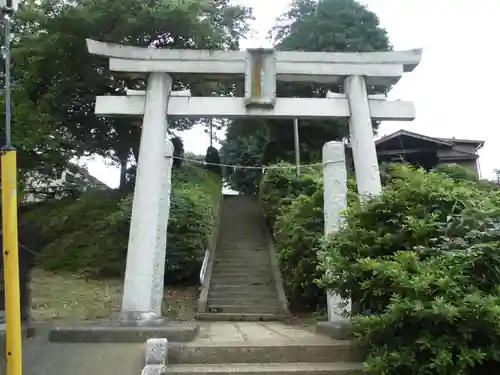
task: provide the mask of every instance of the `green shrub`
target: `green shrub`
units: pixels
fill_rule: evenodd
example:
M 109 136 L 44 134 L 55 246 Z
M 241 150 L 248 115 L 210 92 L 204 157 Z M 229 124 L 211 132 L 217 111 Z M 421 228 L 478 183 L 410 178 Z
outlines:
M 311 195 L 301 195 L 290 201 L 290 203 L 277 218 L 274 234 L 276 251 L 279 260 L 286 294 L 293 310 L 298 310 L 305 308 L 316 310 L 321 309 L 325 306 L 326 298 L 324 289 L 317 286 L 315 282 L 321 276 L 318 272 L 318 249 L 319 243 L 324 233 L 323 202 L 323 189 L 318 189 Z
M 321 309 L 325 306 L 325 292 L 323 288 L 316 285 L 315 281 L 320 275 L 318 271 L 318 244 L 324 233 L 323 192 L 322 167 L 303 169 L 298 177 L 293 165 L 284 163 L 275 165 L 281 168 L 270 168 L 265 172 L 261 187 L 260 197 L 264 211 L 273 231 L 276 251 L 279 259 L 287 296 L 293 310 L 300 310 L 305 308 L 314 310 Z M 348 182 L 348 201 L 354 201 L 358 198 L 354 192 L 356 188 L 354 179 L 350 178 Z
M 353 321 L 355 334 L 359 341 L 367 350 L 368 356 L 365 362 L 365 369 L 372 374 L 403 375 L 450 375 L 454 374 L 467 375 L 487 375 L 497 373 L 500 369 L 500 298 L 498 292 L 491 294 L 481 291 L 472 284 L 468 274 L 470 263 L 474 263 L 474 256 L 458 257 L 449 254 L 422 259 L 417 252 L 405 251 L 385 259 L 360 259 L 360 265 L 378 276 L 365 281 L 372 293 L 386 293 L 391 290 L 390 302 L 384 310 L 377 314 L 357 318 Z
M 347 212 L 347 226 L 338 233 L 324 240 L 322 246 L 323 286 L 334 290 L 346 299 L 352 296 L 354 304 L 353 314 L 361 314 L 354 318 L 354 331 L 360 343 L 367 349 L 368 357 L 365 365 L 369 373 L 393 375 L 415 374 L 419 375 L 484 374 L 494 373 L 500 369 L 500 300 L 498 296 L 500 281 L 500 196 L 483 190 L 478 184 L 453 180 L 444 174 L 414 169 L 406 165 L 391 166 L 390 177 L 380 197 L 372 199 L 363 206 L 353 204 Z
M 486 195 L 474 185 L 456 182 L 444 175 L 415 168 L 403 164 L 392 167 L 390 180 L 385 187 L 381 195 L 362 206 L 354 203 L 347 212 L 347 225 L 343 231 L 330 239 L 325 252 L 325 268 L 329 270 L 337 270 L 342 276 L 344 267 L 355 267 L 357 260 L 369 257 L 380 257 L 391 255 L 400 250 L 411 250 L 416 246 L 430 247 L 434 240 L 440 236 L 441 230 L 438 224 L 445 222 L 450 215 L 459 214 L 466 206 L 466 202 L 482 198 Z M 352 291 L 353 295 L 367 309 L 375 311 L 387 304 L 386 296 L 374 296 L 368 291 L 364 291 L 360 286 L 364 280 L 373 277 L 372 273 L 364 271 L 359 274 L 351 273 L 357 277 L 352 279 L 332 275 L 332 280 L 339 277 L 335 288 L 341 291 L 342 296 L 347 297 Z
M 40 266 L 48 270 L 82 272 L 94 277 L 114 277 L 123 275 L 125 262 L 132 205 L 132 194 L 124 195 L 116 191 L 84 193 L 78 200 L 68 200 L 48 202 L 25 216 L 43 233 L 43 250 L 38 259 Z M 166 279 L 169 283 L 186 282 L 194 282 L 204 257 L 204 253 L 217 219 L 217 214 L 221 191 L 220 179 L 203 169 L 186 165 L 174 171 L 172 179 L 172 187 L 170 217 L 168 225 Z
M 437 166 L 434 170 L 435 172 L 444 174 L 456 181 L 463 181 L 478 182 L 479 179 L 476 173 L 470 169 L 457 164 L 444 164 Z
M 204 184 L 180 183 L 176 186 L 175 194 L 171 202 L 171 215 L 168 228 L 167 253 L 167 259 L 165 279 L 168 284 L 184 282 L 197 283 L 199 276 L 199 272 L 205 253 L 214 230 L 218 225 L 218 212 L 221 196 L 221 187 L 220 180 L 210 173 L 206 173 L 206 179 Z
M 260 198 L 264 212 L 271 228 L 273 227 L 283 205 L 288 203 L 295 198 L 302 194 L 310 196 L 321 188 L 322 181 L 321 168 L 309 168 L 306 170 L 301 170 L 300 176 L 297 176 L 295 167 L 291 164 L 287 163 L 280 163 L 270 166 L 265 172 L 260 187 Z M 285 197 L 287 200 L 282 202 Z
M 52 242 L 68 232 L 71 232 L 92 224 L 99 218 L 103 216 L 108 216 L 117 209 L 118 202 L 122 195 L 120 192 L 111 190 L 96 190 L 83 194 L 79 199 L 69 198 L 64 198 L 60 200 L 47 201 L 40 205 L 35 209 L 24 215 L 24 218 L 29 221 L 33 220 L 37 223 L 42 236 L 46 243 Z

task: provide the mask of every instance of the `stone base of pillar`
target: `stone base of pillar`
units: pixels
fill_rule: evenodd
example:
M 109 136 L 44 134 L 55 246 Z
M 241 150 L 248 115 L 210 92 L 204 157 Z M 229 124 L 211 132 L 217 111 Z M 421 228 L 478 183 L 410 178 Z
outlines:
M 156 326 L 165 324 L 166 322 L 165 318 L 156 314 L 157 313 L 149 312 L 126 311 L 122 311 L 110 319 L 121 325 L 128 326 Z
M 338 320 L 340 321 L 318 322 L 316 326 L 316 332 L 322 334 L 326 335 L 334 339 L 339 340 L 348 340 L 352 339 L 352 328 L 350 320 Z
M 136 313 L 122 312 L 111 318 L 105 320 L 81 323 L 77 325 L 68 325 L 57 327 L 51 327 L 49 334 L 49 341 L 54 342 L 83 343 L 143 343 L 152 338 L 164 338 L 171 342 L 186 342 L 193 341 L 199 333 L 199 325 L 195 323 L 181 323 L 168 321 L 165 319 L 149 313 L 144 314 Z

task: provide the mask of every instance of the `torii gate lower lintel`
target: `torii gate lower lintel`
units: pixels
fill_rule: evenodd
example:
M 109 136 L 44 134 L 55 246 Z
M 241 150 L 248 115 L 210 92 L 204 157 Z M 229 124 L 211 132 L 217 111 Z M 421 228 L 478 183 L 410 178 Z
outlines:
M 259 49 L 244 51 L 165 50 L 117 45 L 87 40 L 87 45 L 90 53 L 110 58 L 110 69 L 114 71 L 148 73 L 149 77 L 146 91 L 129 91 L 126 96 L 98 96 L 96 102 L 95 114 L 103 116 L 143 116 L 143 122 L 128 248 L 122 314 L 125 320 L 146 321 L 160 317 L 164 268 L 166 226 L 168 221 L 170 177 L 165 175 L 171 166 L 171 159 L 165 158 L 165 154 L 172 155 L 171 143 L 166 140 L 167 116 L 176 117 L 205 118 L 220 117 L 229 118 L 252 117 L 287 118 L 349 118 L 349 127 L 358 191 L 363 196 L 380 194 L 381 186 L 376 151 L 372 128 L 372 120 L 412 121 L 416 116 L 412 102 L 398 101 L 387 101 L 383 95 L 367 95 L 367 86 L 389 86 L 398 82 L 405 72 L 412 72 L 421 61 L 422 50 L 361 53 L 279 52 L 268 49 Z M 191 97 L 190 92 L 171 92 L 172 82 L 170 73 L 245 75 L 245 97 Z M 298 82 L 341 83 L 346 93 L 328 93 L 326 98 L 276 98 L 276 80 Z M 324 171 L 332 171 L 331 166 Z
M 168 118 L 188 117 L 193 118 L 226 118 L 231 119 L 249 117 L 293 119 L 297 118 L 314 119 L 349 118 L 351 114 L 346 94 L 327 93 L 327 98 L 277 98 L 271 110 L 260 107 L 246 108 L 245 98 L 231 97 L 192 97 L 189 92 L 171 92 L 167 113 Z M 122 96 L 98 96 L 96 99 L 95 114 L 101 116 L 133 116 L 142 117 L 144 113 L 146 91 L 141 91 Z M 386 101 L 385 96 L 375 95 L 368 95 L 368 101 L 371 119 L 379 121 L 407 121 L 415 118 L 415 109 L 413 103 L 405 101 Z

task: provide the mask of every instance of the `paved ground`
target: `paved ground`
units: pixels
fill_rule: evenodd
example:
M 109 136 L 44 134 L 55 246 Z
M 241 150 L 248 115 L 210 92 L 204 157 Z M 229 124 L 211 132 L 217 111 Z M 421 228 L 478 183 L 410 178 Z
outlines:
M 139 375 L 143 365 L 143 344 L 83 344 L 51 343 L 47 341 L 49 326 L 37 326 L 36 337 L 25 339 L 23 345 L 23 375 Z M 301 327 L 285 325 L 281 323 L 237 322 L 209 322 L 201 324 L 200 333 L 197 339 L 188 345 L 219 345 L 223 344 L 238 345 L 257 345 L 261 344 L 270 345 L 291 344 L 328 343 L 333 342 L 329 338 L 317 335 Z
M 200 332 L 196 340 L 188 345 L 221 344 L 230 344 L 234 345 L 243 344 L 253 344 L 257 345 L 262 344 L 268 345 L 298 343 L 304 344 L 323 343 L 331 343 L 333 341 L 325 336 L 319 335 L 299 326 L 287 325 L 277 322 L 209 322 L 201 324 Z
M 36 337 L 25 339 L 23 343 L 23 375 L 115 375 L 139 375 L 144 364 L 143 353 L 144 344 L 80 344 L 54 343 L 48 342 L 48 326 L 37 327 Z

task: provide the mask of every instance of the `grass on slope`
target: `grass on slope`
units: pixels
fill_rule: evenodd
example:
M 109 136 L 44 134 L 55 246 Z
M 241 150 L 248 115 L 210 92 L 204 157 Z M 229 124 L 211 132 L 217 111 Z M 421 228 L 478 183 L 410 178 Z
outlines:
M 101 281 L 87 280 L 80 275 L 65 273 L 56 274 L 38 269 L 34 269 L 32 275 L 32 316 L 34 320 L 43 321 L 56 319 L 71 320 L 88 320 L 108 317 L 112 312 L 119 311 L 123 288 L 123 280 L 107 280 Z M 197 287 L 175 287 L 166 289 L 163 310 L 165 315 L 171 319 L 186 320 L 194 319 L 197 296 Z

